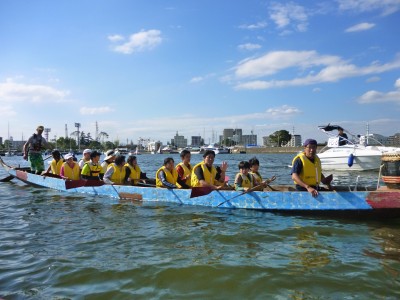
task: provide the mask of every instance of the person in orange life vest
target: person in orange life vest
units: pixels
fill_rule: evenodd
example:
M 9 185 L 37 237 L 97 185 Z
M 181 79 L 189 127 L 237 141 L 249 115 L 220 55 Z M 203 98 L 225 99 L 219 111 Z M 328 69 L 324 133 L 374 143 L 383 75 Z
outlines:
M 105 174 L 104 175 L 103 179 L 106 184 L 115 184 L 122 185 L 126 183 L 125 178 L 126 173 L 125 162 L 125 157 L 124 155 L 120 155 L 115 158 L 114 162 L 109 165 Z
M 80 179 L 80 169 L 78 163 L 73 160 L 73 154 L 69 153 L 65 155 L 65 161 L 62 166 L 60 172 L 60 176 L 65 179 L 76 180 Z
M 178 188 L 177 183 L 178 174 L 175 168 L 174 167 L 174 161 L 172 157 L 168 157 L 164 159 L 164 165 L 156 171 L 156 186 L 160 188 L 161 187 L 172 189 Z
M 182 161 L 176 166 L 176 168 L 178 175 L 177 183 L 179 184 L 181 188 L 186 189 L 192 188 L 191 187 L 191 177 L 192 167 L 190 163 L 191 158 L 191 154 L 190 151 L 185 149 L 181 151 L 180 156 Z
M 64 161 L 61 157 L 61 152 L 60 154 L 59 150 L 53 150 L 52 153 L 53 159 L 50 164 L 44 175 L 47 173 L 51 173 L 56 175 L 60 175 L 61 168 L 64 162 Z
M 250 163 L 246 161 L 241 161 L 238 166 L 239 168 L 239 173 L 236 174 L 234 183 L 236 192 L 237 191 L 245 191 L 252 188 L 257 184 L 253 175 L 249 173 L 250 167 Z
M 191 176 L 191 187 L 211 187 L 213 190 L 217 190 L 225 188 L 225 174 L 228 167 L 227 162 L 223 161 L 220 167 L 221 171 L 218 178 L 218 173 L 216 167 L 214 166 L 215 154 L 214 150 L 207 150 L 203 155 L 203 161 L 195 165 L 193 168 Z
M 304 151 L 296 156 L 293 160 L 292 165 L 292 178 L 296 186 L 296 190 L 301 191 L 308 191 L 314 197 L 318 196 L 318 191 L 325 190 L 319 186 L 320 181 L 321 182 L 329 186 L 332 179 L 331 175 L 327 180 L 322 173 L 321 162 L 316 154 L 317 146 L 317 141 L 313 139 L 308 139 L 303 143 Z

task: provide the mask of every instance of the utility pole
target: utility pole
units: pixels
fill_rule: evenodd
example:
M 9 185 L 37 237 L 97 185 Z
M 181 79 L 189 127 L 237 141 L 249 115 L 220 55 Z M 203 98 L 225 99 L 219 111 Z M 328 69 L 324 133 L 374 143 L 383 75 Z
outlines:
M 81 126 L 81 124 L 79 123 L 75 123 L 75 127 L 77 128 L 77 134 L 78 132 L 77 137 L 78 150 L 80 151 L 80 130 L 79 130 Z
M 49 133 L 50 131 L 51 133 L 51 128 L 46 128 L 44 129 L 46 140 L 47 141 L 48 141 Z

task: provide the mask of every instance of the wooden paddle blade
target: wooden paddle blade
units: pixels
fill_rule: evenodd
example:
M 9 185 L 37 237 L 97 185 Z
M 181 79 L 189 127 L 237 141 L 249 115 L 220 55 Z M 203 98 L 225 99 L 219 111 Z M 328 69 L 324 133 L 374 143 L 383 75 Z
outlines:
M 10 181 L 15 177 L 11 175 L 8 176 L 2 179 L 0 179 L 0 182 L 9 182 Z
M 213 188 L 211 187 L 205 186 L 207 187 L 193 187 L 191 193 L 190 198 L 192 198 L 202 196 L 209 194 L 213 191 Z
M 76 188 L 81 187 L 97 186 L 101 186 L 104 185 L 104 182 L 99 180 L 93 180 L 87 179 L 89 180 L 82 179 L 80 180 L 66 180 L 65 183 L 66 189 Z

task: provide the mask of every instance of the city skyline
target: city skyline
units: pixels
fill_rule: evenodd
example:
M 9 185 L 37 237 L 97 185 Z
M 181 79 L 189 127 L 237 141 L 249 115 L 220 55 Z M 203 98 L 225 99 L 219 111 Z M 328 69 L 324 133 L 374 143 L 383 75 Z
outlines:
M 184 136 L 201 135 L 211 140 L 213 131 L 222 132 L 223 128 L 239 128 L 257 135 L 259 144 L 262 137 L 282 129 L 297 133 L 324 143 L 327 137 L 317 129 L 320 125 L 337 124 L 355 134 L 364 134 L 368 123 L 371 132 L 388 136 L 400 131 L 400 72 L 399 26 L 400 4 L 398 0 L 378 1 L 374 0 L 294 1 L 192 1 L 96 1 L 95 5 L 91 2 L 41 0 L 29 2 L 2 0 L 0 4 L 0 34 L 2 45 L 0 49 L 0 136 L 8 138 L 7 125 L 13 138 L 31 135 L 39 124 L 51 129 L 50 136 L 64 136 L 64 124 L 72 131 L 75 123 L 80 123 L 83 131 L 94 133 L 96 120 L 100 130 L 109 134 L 109 140 L 149 138 L 166 142 L 177 130 Z

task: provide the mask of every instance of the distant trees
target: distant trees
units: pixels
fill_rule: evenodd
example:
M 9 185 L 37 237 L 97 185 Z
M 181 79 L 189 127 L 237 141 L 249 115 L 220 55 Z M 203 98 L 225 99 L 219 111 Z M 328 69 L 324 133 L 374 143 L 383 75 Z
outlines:
M 291 134 L 286 130 L 280 130 L 275 132 L 269 136 L 270 141 L 275 144 L 279 147 L 281 147 L 283 143 L 284 144 L 285 144 L 291 140 Z

